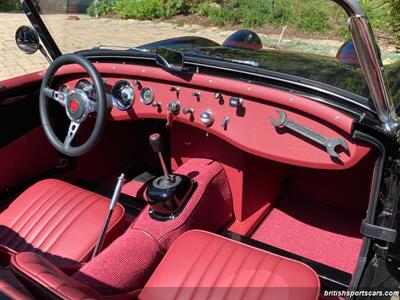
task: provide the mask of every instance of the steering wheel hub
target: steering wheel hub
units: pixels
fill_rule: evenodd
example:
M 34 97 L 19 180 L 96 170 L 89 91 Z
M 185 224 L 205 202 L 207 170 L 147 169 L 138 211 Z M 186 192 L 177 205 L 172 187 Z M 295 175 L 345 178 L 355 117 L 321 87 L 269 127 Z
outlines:
M 76 122 L 82 122 L 85 117 L 85 110 L 87 100 L 89 100 L 86 95 L 82 90 L 75 89 L 70 93 L 68 95 L 65 104 L 67 114 L 70 119 Z

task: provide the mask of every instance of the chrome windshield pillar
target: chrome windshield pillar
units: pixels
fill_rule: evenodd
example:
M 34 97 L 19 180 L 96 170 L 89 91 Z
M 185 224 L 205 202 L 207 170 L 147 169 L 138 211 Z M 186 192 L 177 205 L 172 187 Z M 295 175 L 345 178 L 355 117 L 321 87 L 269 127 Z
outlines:
M 397 134 L 400 125 L 399 118 L 396 113 L 395 108 L 389 89 L 380 55 L 380 51 L 377 45 L 370 25 L 367 17 L 363 15 L 351 15 L 349 19 L 349 26 L 352 39 L 354 45 L 365 77 L 369 86 L 370 92 L 374 102 L 378 117 L 383 124 L 385 130 Z

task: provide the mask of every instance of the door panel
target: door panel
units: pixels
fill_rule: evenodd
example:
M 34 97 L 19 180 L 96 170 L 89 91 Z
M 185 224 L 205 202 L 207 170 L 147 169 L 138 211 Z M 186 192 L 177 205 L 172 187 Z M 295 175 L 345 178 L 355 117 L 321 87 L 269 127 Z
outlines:
M 38 86 L 33 86 L 29 81 L 12 90 L 8 90 L 7 93 L 0 93 L 0 208 L 8 201 L 5 191 L 13 190 L 16 186 L 21 186 L 42 175 L 51 169 L 57 167 L 59 160 L 59 154 L 50 144 L 47 139 L 41 126 L 38 106 L 38 93 L 33 91 L 38 90 Z
M 0 149 L 0 193 L 5 191 L 17 185 L 36 177 L 57 166 L 59 157 L 58 154 L 50 144 L 47 139 L 41 126 L 39 126 L 13 141 Z

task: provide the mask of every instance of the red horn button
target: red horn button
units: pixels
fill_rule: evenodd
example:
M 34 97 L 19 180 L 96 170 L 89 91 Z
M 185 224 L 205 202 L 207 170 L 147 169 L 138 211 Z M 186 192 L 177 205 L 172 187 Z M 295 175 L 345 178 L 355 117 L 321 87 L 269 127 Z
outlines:
M 71 100 L 69 106 L 70 110 L 74 113 L 77 112 L 78 108 L 79 108 L 79 104 L 77 100 Z

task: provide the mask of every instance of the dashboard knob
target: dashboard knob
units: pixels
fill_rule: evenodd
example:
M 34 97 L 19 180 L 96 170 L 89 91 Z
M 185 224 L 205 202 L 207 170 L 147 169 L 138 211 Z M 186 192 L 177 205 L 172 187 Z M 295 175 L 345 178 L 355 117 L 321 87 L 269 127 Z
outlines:
M 184 108 L 183 110 L 183 114 L 189 114 L 193 116 L 195 111 L 193 108 Z
M 133 85 L 137 86 L 140 90 L 142 88 L 141 84 L 139 80 L 133 80 Z
M 196 91 L 192 93 L 192 97 L 193 95 L 195 97 L 197 101 L 201 101 L 200 100 L 201 93 L 198 91 Z
M 200 119 L 204 126 L 208 127 L 212 125 L 214 121 L 214 117 L 213 113 L 209 110 L 206 111 L 201 113 L 200 115 Z
M 227 130 L 227 126 L 230 121 L 229 117 L 227 116 L 225 116 L 221 125 L 221 127 L 225 130 Z
M 221 93 L 217 92 L 214 94 L 214 98 L 217 100 L 221 100 L 223 97 Z
M 180 109 L 180 102 L 176 100 L 171 102 L 167 105 L 167 107 L 170 112 L 171 113 L 175 115 L 179 113 Z
M 180 88 L 178 87 L 172 87 L 171 86 L 170 91 L 175 91 L 177 96 L 178 98 L 180 93 Z
M 244 102 L 244 100 L 242 98 L 238 97 L 231 97 L 229 103 L 230 106 L 233 107 L 237 108 L 238 107 L 243 106 Z
M 151 105 L 152 105 L 152 107 L 162 108 L 161 107 L 161 102 L 153 101 Z

